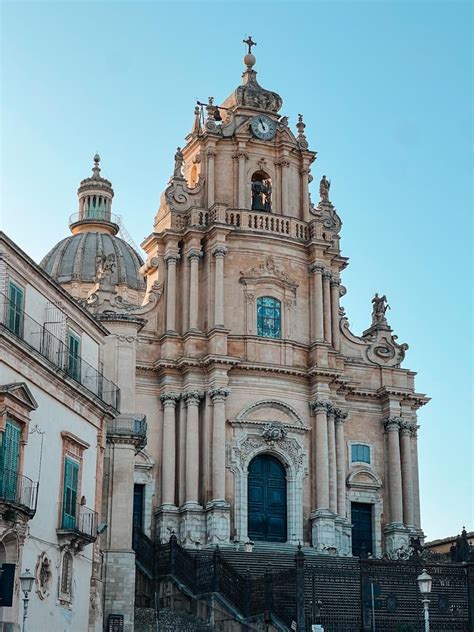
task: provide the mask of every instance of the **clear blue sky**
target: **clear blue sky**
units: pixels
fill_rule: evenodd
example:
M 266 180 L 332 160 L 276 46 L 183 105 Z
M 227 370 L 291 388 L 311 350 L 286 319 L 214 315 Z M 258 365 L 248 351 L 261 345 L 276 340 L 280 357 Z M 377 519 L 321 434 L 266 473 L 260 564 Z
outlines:
M 76 210 L 76 189 L 81 178 L 88 176 L 96 149 L 102 156 L 103 175 L 111 179 L 115 189 L 114 211 L 123 215 L 129 232 L 138 244 L 150 231 L 161 193 L 172 170 L 174 152 L 190 129 L 195 101 L 213 95 L 221 102 L 241 81 L 244 36 L 251 34 L 258 44 L 255 50 L 260 83 L 282 94 L 283 110 L 294 127 L 297 113 L 304 113 L 310 147 L 319 153 L 313 171 L 316 185 L 323 172 L 332 179 L 331 195 L 343 220 L 342 249 L 351 262 L 342 279 L 349 291 L 343 300 L 353 332 L 359 334 L 370 322 L 370 301 L 375 291 L 387 294 L 391 308 L 389 320 L 400 340 L 410 345 L 404 366 L 419 372 L 416 389 L 430 395 L 433 401 L 420 412 L 420 458 L 423 524 L 428 538 L 443 537 L 474 526 L 472 502 L 473 471 L 472 346 L 472 190 L 472 82 L 472 10 L 470 2 L 354 2 L 67 2 L 17 2 L 2 2 L 2 226 L 13 239 L 37 260 L 68 233 L 68 216 Z

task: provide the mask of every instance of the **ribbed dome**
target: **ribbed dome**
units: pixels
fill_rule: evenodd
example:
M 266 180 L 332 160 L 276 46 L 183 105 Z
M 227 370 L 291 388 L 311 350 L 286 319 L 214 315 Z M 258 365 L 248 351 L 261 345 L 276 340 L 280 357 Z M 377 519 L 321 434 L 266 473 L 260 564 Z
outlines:
M 131 246 L 117 236 L 105 233 L 93 232 L 84 232 L 67 237 L 54 246 L 41 262 L 40 266 L 59 283 L 67 283 L 72 281 L 87 282 L 93 283 L 96 275 L 96 261 L 97 255 L 115 254 L 116 264 L 111 281 L 115 285 L 124 285 L 132 289 L 145 290 L 145 282 L 139 271 L 144 262 Z

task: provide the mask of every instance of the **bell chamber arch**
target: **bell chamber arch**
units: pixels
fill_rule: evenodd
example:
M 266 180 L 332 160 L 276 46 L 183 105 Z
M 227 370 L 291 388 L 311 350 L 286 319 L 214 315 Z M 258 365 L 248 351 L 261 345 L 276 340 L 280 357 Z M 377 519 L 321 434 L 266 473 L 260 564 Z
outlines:
M 251 210 L 271 212 L 272 210 L 272 183 L 271 178 L 267 172 L 260 169 L 252 173 L 251 182 Z

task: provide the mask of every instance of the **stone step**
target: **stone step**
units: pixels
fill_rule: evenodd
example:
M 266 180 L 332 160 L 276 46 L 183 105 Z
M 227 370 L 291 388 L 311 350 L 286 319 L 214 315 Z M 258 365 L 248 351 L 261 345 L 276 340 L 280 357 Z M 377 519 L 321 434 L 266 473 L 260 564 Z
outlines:
M 159 614 L 159 628 L 160 632 L 212 632 L 213 627 L 192 615 L 183 611 L 177 611 L 166 608 L 161 610 Z M 137 608 L 135 611 L 135 619 L 134 632 L 156 632 L 155 613 L 153 609 L 145 608 Z

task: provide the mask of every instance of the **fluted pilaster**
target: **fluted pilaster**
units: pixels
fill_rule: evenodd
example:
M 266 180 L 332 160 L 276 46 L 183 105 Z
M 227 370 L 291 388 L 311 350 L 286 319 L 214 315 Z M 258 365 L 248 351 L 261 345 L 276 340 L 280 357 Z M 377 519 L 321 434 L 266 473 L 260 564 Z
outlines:
M 400 450 L 399 432 L 400 424 L 402 420 L 398 417 L 388 417 L 383 421 L 387 435 L 388 451 L 389 490 L 390 510 L 390 523 L 403 524 L 403 497 Z
M 167 265 L 167 282 L 166 305 L 166 331 L 175 331 L 176 327 L 176 267 L 181 255 L 177 253 L 167 253 L 164 258 Z
M 161 486 L 162 490 L 161 499 L 161 505 L 175 506 L 175 492 L 176 470 L 176 464 L 175 460 L 176 448 L 175 411 L 177 402 L 180 398 L 180 394 L 175 392 L 168 392 L 159 396 L 163 406 L 163 424 L 162 455 Z
M 336 451 L 337 473 L 337 513 L 342 517 L 346 517 L 346 450 L 344 426 L 344 422 L 347 417 L 347 413 L 338 409 L 336 412 L 335 422 L 336 430 Z
M 211 388 L 208 393 L 213 405 L 212 451 L 212 495 L 213 503 L 220 502 L 225 502 L 225 429 L 226 418 L 225 407 L 225 403 L 226 399 L 229 394 L 229 390 L 221 387 Z
M 199 406 L 202 392 L 195 390 L 185 392 L 183 398 L 187 406 L 186 421 L 186 452 L 185 475 L 185 505 L 198 505 L 199 487 L 199 446 L 200 442 L 199 431 Z
M 228 249 L 223 245 L 218 245 L 213 250 L 213 255 L 215 258 L 215 285 L 214 326 L 219 327 L 224 327 L 224 259 Z
M 330 404 L 327 400 L 318 399 L 309 403 L 312 411 L 315 416 L 316 455 L 315 462 L 316 470 L 314 474 L 316 482 L 316 509 L 329 509 L 329 475 L 328 452 L 327 413 Z
M 202 254 L 199 250 L 193 250 L 189 252 L 188 256 L 190 263 L 190 273 L 189 296 L 189 330 L 198 330 L 199 299 L 199 264 Z
M 312 341 L 320 341 L 324 340 L 324 322 L 323 299 L 323 295 L 322 274 L 324 270 L 324 266 L 321 264 L 316 262 L 310 265 L 310 271 L 313 275 L 312 310 Z
M 326 342 L 331 343 L 332 337 L 331 314 L 331 299 L 330 288 L 331 274 L 328 270 L 322 273 L 323 287 L 323 299 L 324 321 L 324 338 Z

